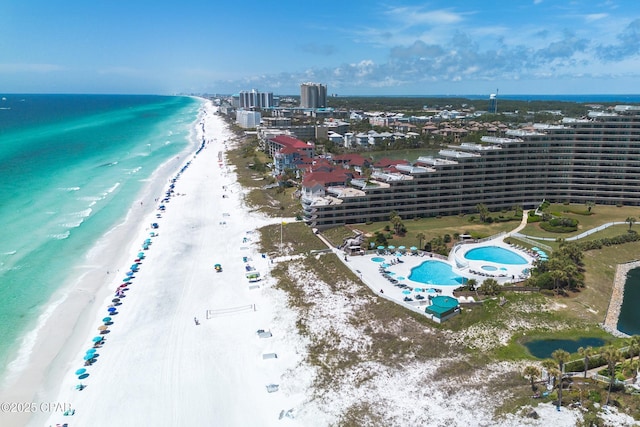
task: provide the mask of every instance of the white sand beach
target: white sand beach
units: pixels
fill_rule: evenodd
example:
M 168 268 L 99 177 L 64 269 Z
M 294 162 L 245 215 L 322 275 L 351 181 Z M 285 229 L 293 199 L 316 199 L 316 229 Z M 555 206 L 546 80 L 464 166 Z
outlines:
M 219 156 L 229 135 L 222 120 L 213 116 L 213 107 L 209 103 L 196 140 L 201 141 L 203 128 L 206 146 L 199 154 L 176 160 L 159 172 L 147 189 L 141 207 L 134 206 L 126 222 L 103 239 L 104 248 L 99 248 L 101 265 L 89 265 L 82 281 L 91 285 L 76 286 L 59 311 L 80 310 L 74 317 L 54 312 L 40 331 L 25 371 L 11 379 L 4 392 L 3 402 L 36 402 L 35 414 L 3 414 L 2 425 L 53 425 L 66 423 L 71 426 L 96 425 L 137 426 L 142 424 L 165 425 L 245 425 L 260 420 L 263 426 L 277 423 L 282 412 L 296 406 L 304 395 L 267 391 L 267 384 L 280 384 L 284 372 L 298 362 L 295 346 L 288 342 L 289 324 L 294 318 L 273 321 L 281 308 L 269 287 L 268 260 L 256 251 L 253 230 L 267 223 L 266 218 L 252 215 L 243 208 L 241 189 L 227 165 L 219 163 Z M 118 288 L 148 237 L 151 243 L 119 305 L 106 334 L 100 335 L 98 329 Z M 168 181 L 188 160 L 189 165 L 175 182 L 174 194 L 167 203 L 156 202 L 170 186 Z M 93 346 L 94 336 L 104 336 L 104 342 L 96 351 L 95 362 L 85 367 L 84 353 Z M 247 264 L 256 269 L 265 279 L 251 285 L 245 276 Z M 270 330 L 272 338 L 258 338 L 258 329 Z M 79 379 L 75 373 L 80 368 L 86 369 L 87 378 Z M 150 236 L 152 222 L 159 223 L 155 238 Z M 166 206 L 160 218 L 156 217 L 160 203 Z M 213 270 L 216 263 L 223 265 L 221 273 Z M 272 353 L 278 358 L 265 359 L 263 355 Z M 62 414 L 71 407 L 74 416 Z M 75 388 L 79 383 L 87 387 L 80 391 Z
M 281 221 L 255 214 L 243 205 L 243 190 L 236 182 L 232 168 L 222 162 L 225 143 L 231 136 L 222 119 L 213 114 L 214 107 L 209 102 L 202 120 L 206 147 L 197 154 L 177 159 L 160 170 L 144 193 L 142 206 L 134 206 L 126 222 L 108 234 L 94 253 L 88 255 L 87 264 L 69 296 L 41 329 L 24 370 L 3 387 L 2 402 L 34 402 L 34 414 L 2 414 L 0 426 L 57 426 L 236 426 L 253 425 L 326 426 L 338 423 L 342 413 L 359 402 L 377 407 L 395 425 L 574 425 L 580 416 L 567 408 L 558 413 L 550 404 L 537 406 L 538 420 L 513 415 L 496 422 L 492 411 L 500 402 L 484 394 L 484 384 L 515 368 L 510 364 L 496 364 L 481 376 L 473 374 L 454 390 L 447 380 L 430 380 L 446 356 L 437 360 L 406 360 L 406 369 L 394 371 L 380 363 L 364 363 L 347 378 L 336 378 L 335 389 L 318 392 L 311 387 L 316 372 L 305 360 L 307 341 L 296 332 L 297 313 L 286 306 L 286 294 L 274 288 L 269 272 L 272 261 L 258 253 L 256 228 Z M 317 280 L 308 291 L 321 295 L 310 319 L 318 333 L 340 333 L 345 346 L 368 339 L 341 320 L 357 314 L 359 304 L 333 294 L 327 284 Z M 112 315 L 108 311 L 116 292 L 147 238 L 151 243 Z M 190 166 L 180 174 L 169 202 L 154 201 L 163 197 L 171 179 L 188 161 Z M 105 338 L 95 351 L 94 362 L 86 367 L 84 358 L 97 335 Z M 262 275 L 262 281 L 250 284 L 246 277 L 247 265 Z M 106 335 L 97 331 L 106 316 L 111 317 Z M 371 379 L 358 386 L 359 374 Z M 74 374 L 79 369 L 86 369 L 86 378 Z M 379 275 L 375 263 L 369 261 L 374 275 Z M 258 330 L 269 332 L 271 337 L 260 337 Z M 222 272 L 216 272 L 213 265 L 221 264 Z M 401 333 L 395 324 L 388 327 Z M 156 208 L 164 203 L 164 213 Z

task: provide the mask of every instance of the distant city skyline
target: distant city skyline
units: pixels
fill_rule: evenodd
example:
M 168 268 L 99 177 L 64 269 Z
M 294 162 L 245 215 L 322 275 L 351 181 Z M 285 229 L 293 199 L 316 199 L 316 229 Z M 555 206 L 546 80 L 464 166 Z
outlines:
M 534 0 L 482 2 L 456 1 L 349 2 L 330 0 L 313 4 L 289 0 L 272 3 L 255 0 L 239 2 L 213 2 L 202 0 L 167 2 L 109 0 L 52 2 L 29 0 L 22 2 L 4 2 L 0 7 L 0 93 L 237 93 L 254 89 L 279 95 L 297 95 L 302 82 L 314 81 L 327 86 L 327 95 L 440 95 L 491 94 L 499 88 L 501 94 L 640 94 L 640 3 L 635 0 L 570 1 Z

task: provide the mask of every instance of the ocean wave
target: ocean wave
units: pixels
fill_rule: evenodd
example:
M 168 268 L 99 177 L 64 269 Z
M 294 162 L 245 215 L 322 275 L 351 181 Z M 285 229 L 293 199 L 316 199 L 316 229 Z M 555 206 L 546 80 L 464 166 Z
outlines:
M 45 311 L 40 314 L 35 328 L 24 336 L 21 342 L 19 351 L 15 359 L 10 362 L 7 366 L 7 375 L 5 378 L 5 384 L 9 384 L 15 379 L 17 374 L 23 371 L 27 366 L 33 352 L 33 349 L 40 333 L 42 329 L 55 310 L 66 300 L 67 296 L 65 295 L 56 301 L 55 301 L 47 306 Z
M 92 212 L 92 208 L 88 208 L 81 211 L 76 212 L 66 215 L 65 222 L 60 224 L 63 227 L 67 229 L 76 228 L 80 226 L 84 221 L 85 218 L 89 217 Z
M 57 189 L 68 192 L 79 191 L 80 189 L 80 187 L 62 187 Z
M 115 184 L 104 192 L 105 193 L 102 193 L 103 198 L 110 194 L 117 189 L 120 185 L 120 183 L 118 182 Z
M 75 212 L 70 215 L 76 217 L 84 218 L 88 217 L 92 213 L 92 209 L 90 208 L 88 208 L 81 211 Z
M 132 175 L 137 173 L 138 172 L 143 168 L 139 166 L 140 167 L 137 167 L 127 172 L 127 174 L 128 174 Z
M 16 250 L 12 250 L 14 251 L 5 252 L 1 255 L 14 255 L 18 252 Z
M 62 240 L 67 239 L 70 235 L 70 231 L 67 230 L 66 232 L 58 234 L 51 234 L 47 237 L 49 237 L 56 240 Z

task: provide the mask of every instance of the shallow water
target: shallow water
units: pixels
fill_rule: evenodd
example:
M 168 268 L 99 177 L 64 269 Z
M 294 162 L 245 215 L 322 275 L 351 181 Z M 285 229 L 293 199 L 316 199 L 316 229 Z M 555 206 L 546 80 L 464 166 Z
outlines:
M 183 97 L 58 95 L 5 95 L 0 112 L 0 216 L 0 223 L 4 225 L 0 244 L 0 365 L 5 368 L 16 350 L 20 336 L 34 326 L 38 316 L 47 311 L 45 305 L 56 290 L 72 277 L 75 265 L 81 262 L 96 241 L 123 218 L 144 183 L 159 165 L 182 151 L 187 145 L 200 104 L 196 99 Z

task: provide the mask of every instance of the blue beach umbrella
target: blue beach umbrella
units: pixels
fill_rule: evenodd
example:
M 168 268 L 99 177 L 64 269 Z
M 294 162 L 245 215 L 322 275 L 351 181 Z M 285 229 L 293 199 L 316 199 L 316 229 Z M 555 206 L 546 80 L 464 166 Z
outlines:
M 411 293 L 411 291 L 407 290 L 403 290 L 402 292 L 403 294 L 407 294 L 407 295 Z
M 101 320 L 105 323 L 107 323 L 111 322 L 112 318 L 110 317 L 105 317 Z
M 128 281 L 132 280 L 132 277 L 127 277 L 123 279 L 124 282 L 128 282 Z
M 99 336 L 97 336 L 93 338 L 92 341 L 95 342 L 99 342 L 103 340 L 103 337 Z
M 92 349 L 88 349 L 86 352 L 86 354 L 91 354 L 91 355 L 95 354 L 97 350 L 94 348 L 90 348 Z
M 91 354 L 87 354 L 84 356 L 84 360 L 87 361 L 88 361 L 94 358 L 94 354 L 92 352 Z
M 143 258 L 145 256 L 144 252 L 139 252 L 138 255 L 139 258 Z
M 108 307 L 108 311 L 111 313 L 115 312 L 116 310 L 116 308 L 114 307 Z
M 81 368 L 75 371 L 76 376 L 77 375 L 81 375 L 85 373 L 86 373 L 86 369 L 85 368 Z
M 133 276 L 134 272 L 133 271 L 129 271 L 125 274 L 128 276 Z

